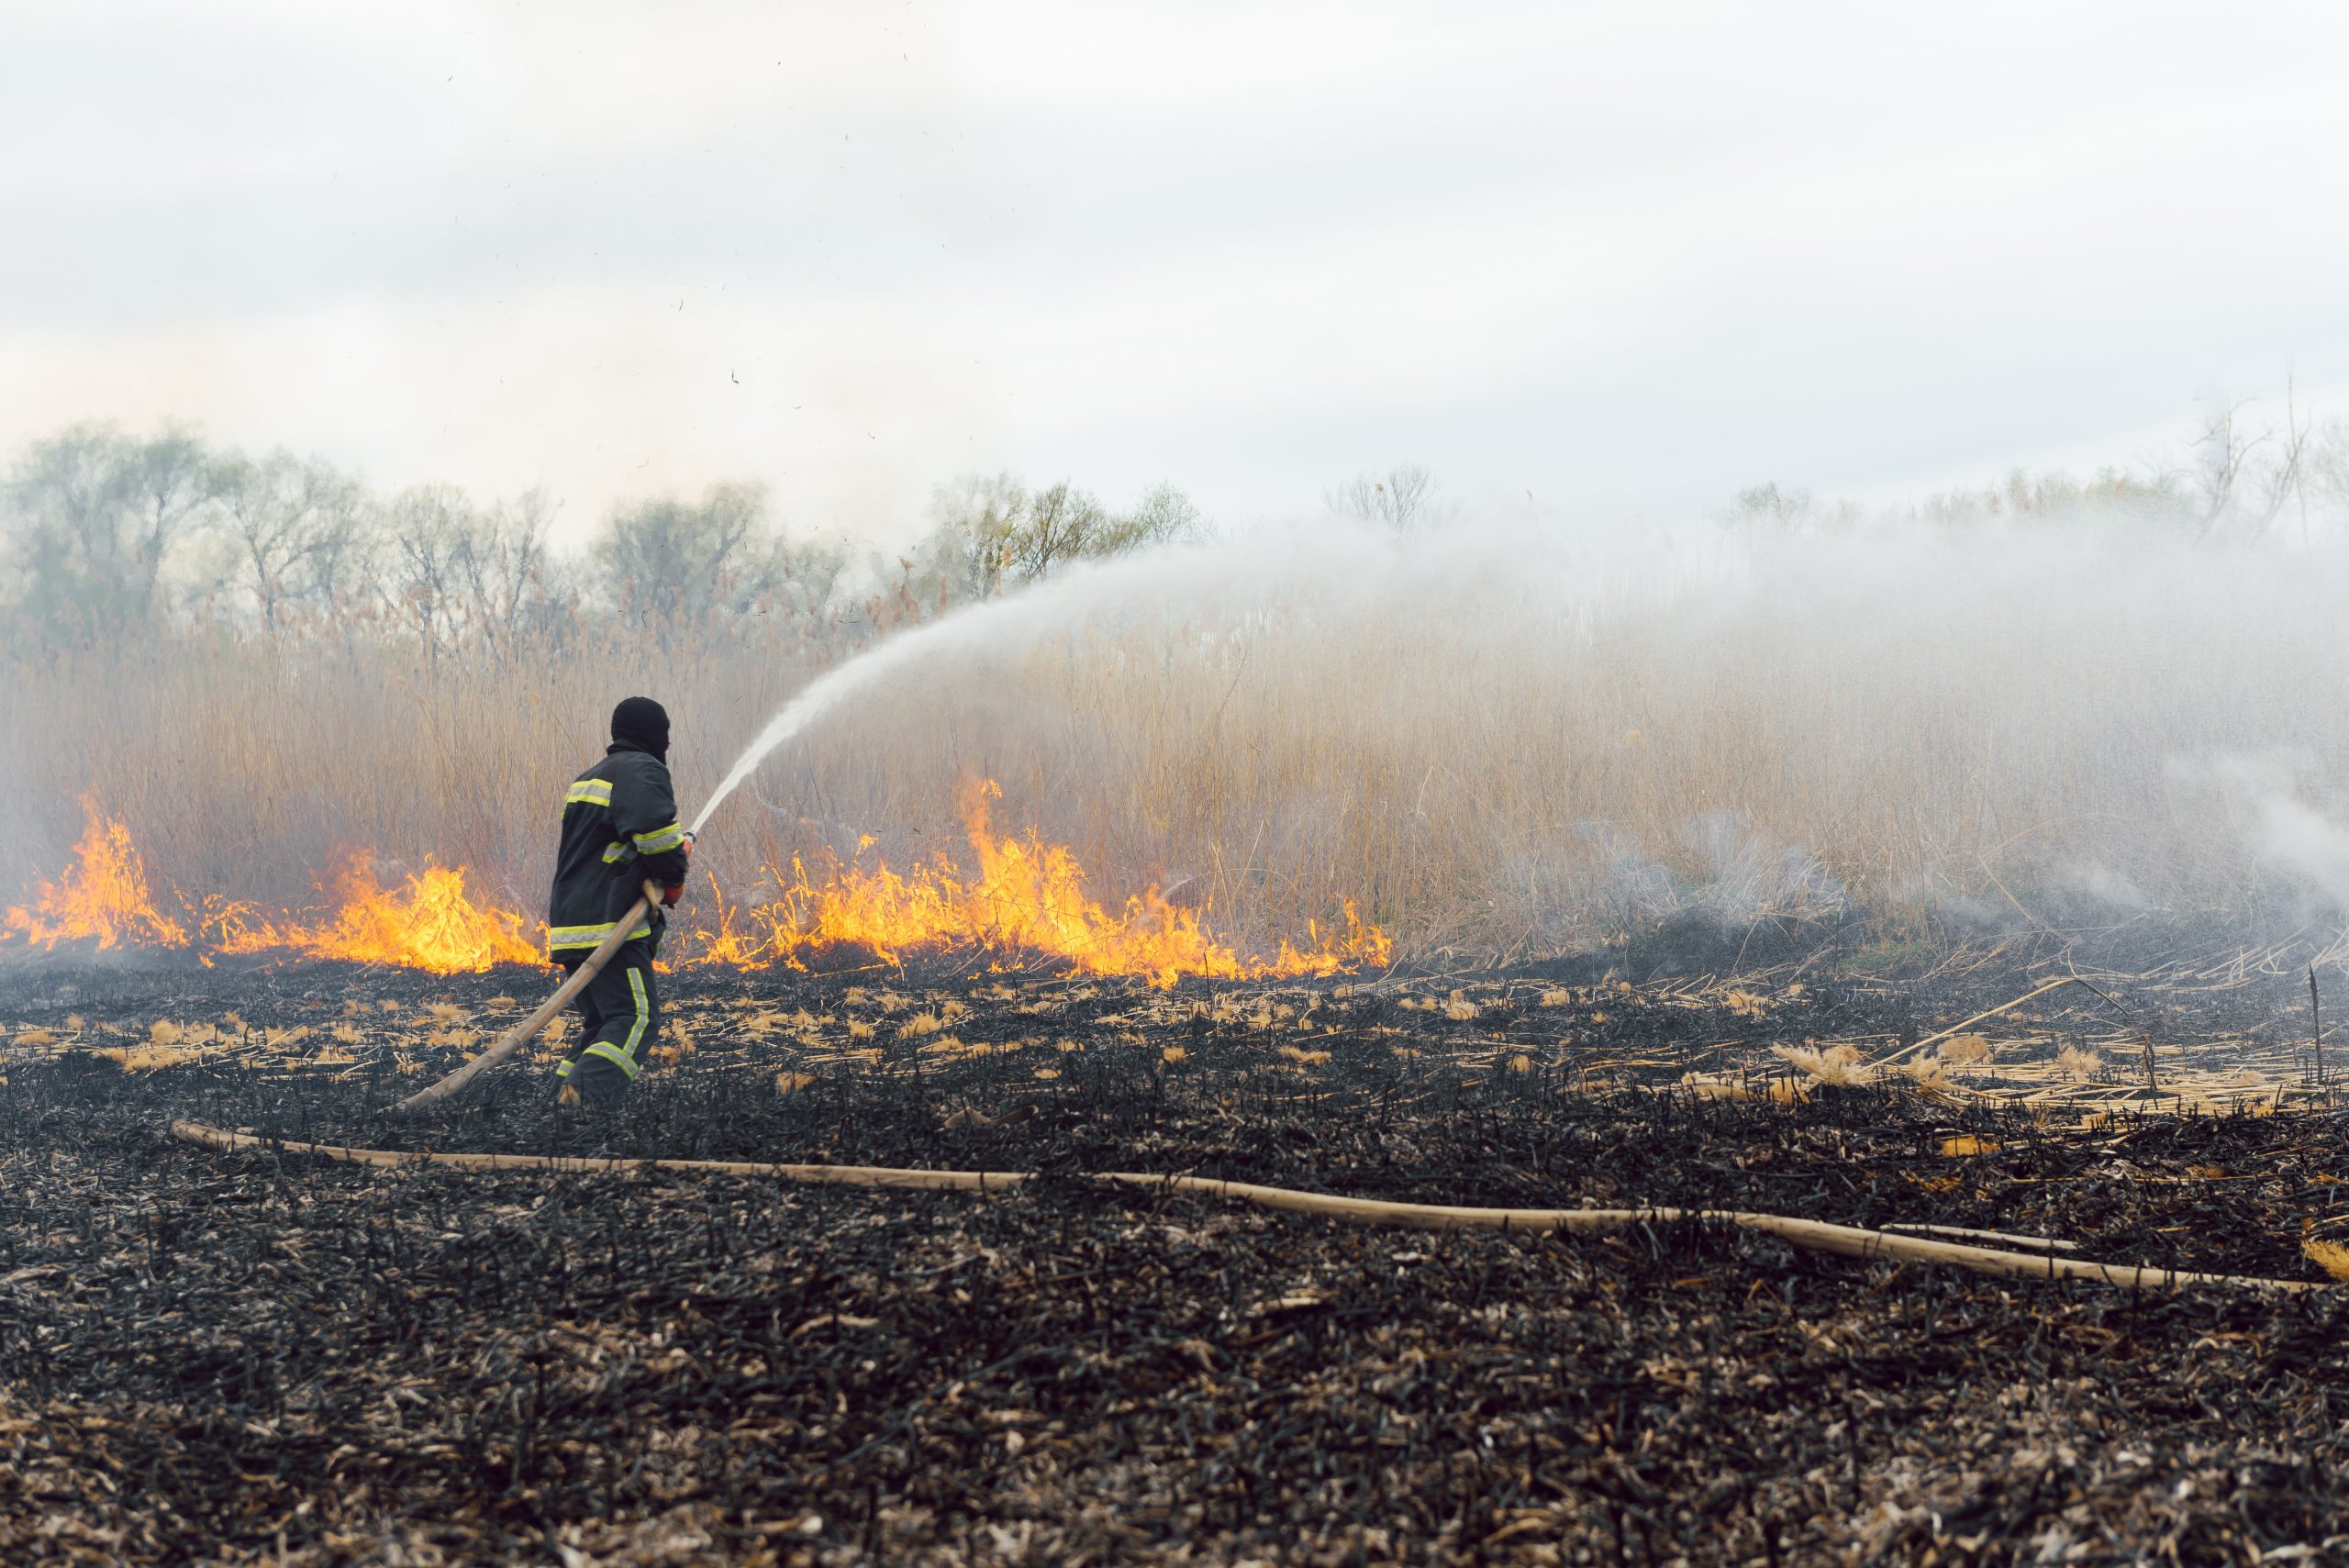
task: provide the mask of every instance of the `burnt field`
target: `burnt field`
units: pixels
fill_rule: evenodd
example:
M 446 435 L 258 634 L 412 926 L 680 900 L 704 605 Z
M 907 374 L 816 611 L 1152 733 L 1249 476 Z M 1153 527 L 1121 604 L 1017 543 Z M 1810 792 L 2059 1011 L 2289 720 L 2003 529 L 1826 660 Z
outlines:
M 2327 1242 L 2349 1241 L 2349 1151 L 2314 1072 L 2306 978 L 2279 954 L 2222 954 L 2027 995 L 2067 973 L 2006 953 L 1925 967 L 1620 981 L 1602 970 L 1151 990 L 1127 982 L 955 972 L 677 973 L 665 1056 L 610 1118 L 554 1107 L 546 1048 L 534 1048 L 436 1116 L 401 1122 L 384 1109 L 483 1045 L 547 984 L 529 969 L 449 979 L 350 966 L 23 966 L 0 973 L 0 1154 L 13 1196 L 0 1236 L 0 1551 L 9 1562 L 1636 1562 L 2348 1560 L 2349 1307 L 2332 1289 L 2127 1290 L 1823 1256 L 1729 1225 L 1652 1224 L 1604 1238 L 1372 1228 L 1093 1180 L 1105 1171 L 1197 1174 L 1371 1198 L 1493 1206 L 1728 1207 L 1874 1227 L 1957 1227 L 2060 1240 L 2077 1257 L 2320 1284 Z M 171 1137 L 174 1118 L 267 1136 L 390 1150 L 723 1159 L 1042 1173 L 1005 1194 L 912 1193 L 658 1171 L 565 1173 L 354 1166 L 296 1152 L 211 1151 Z

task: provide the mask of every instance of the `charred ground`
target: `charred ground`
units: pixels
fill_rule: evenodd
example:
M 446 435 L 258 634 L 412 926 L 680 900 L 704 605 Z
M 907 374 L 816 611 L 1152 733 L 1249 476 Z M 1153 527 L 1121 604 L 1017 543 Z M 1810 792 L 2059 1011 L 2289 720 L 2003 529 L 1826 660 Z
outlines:
M 1898 977 L 1786 968 L 1737 982 L 1560 972 L 1155 991 L 1103 980 L 868 969 L 823 976 L 679 973 L 673 1052 L 609 1119 L 555 1111 L 542 1051 L 435 1118 L 393 1122 L 383 1108 L 477 1047 L 544 984 L 529 970 L 444 981 L 363 969 L 47 966 L 8 977 L 0 1156 L 18 1199 L 0 1232 L 0 1545 L 13 1560 L 575 1561 L 1778 1561 L 1943 1558 L 2244 1560 L 2283 1548 L 2348 1556 L 2336 1475 L 2349 1426 L 2349 1308 L 2332 1292 L 2143 1295 L 1815 1258 L 1756 1235 L 1668 1226 L 1598 1241 L 1362 1229 L 1086 1182 L 1093 1171 L 1186 1172 L 1362 1195 L 1465 1204 L 1731 1206 L 1861 1224 L 1948 1224 L 2073 1239 L 2097 1258 L 2318 1281 L 2303 1240 L 2341 1234 L 2349 1158 L 2310 1069 L 2304 984 L 2277 954 L 2213 959 L 2061 990 L 1979 1026 L 1991 1050 L 1942 1089 L 1822 1084 L 1772 1046 L 1888 1055 L 2061 974 L 2009 952 Z M 880 1194 L 693 1176 L 372 1172 L 286 1154 L 218 1155 L 168 1138 L 174 1116 L 273 1135 L 393 1148 L 692 1156 L 1047 1172 L 1007 1196 Z M 2071 1083 L 2052 1068 L 2065 1049 L 2100 1062 Z

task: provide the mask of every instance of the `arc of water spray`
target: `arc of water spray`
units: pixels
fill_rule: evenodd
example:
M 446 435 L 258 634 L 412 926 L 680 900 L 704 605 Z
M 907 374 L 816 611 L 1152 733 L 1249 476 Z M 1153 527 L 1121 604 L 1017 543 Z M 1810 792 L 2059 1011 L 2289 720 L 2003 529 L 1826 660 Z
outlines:
M 848 696 L 922 659 L 1039 622 L 1082 617 L 1098 608 L 1121 603 L 1125 589 L 1147 585 L 1154 595 L 1257 576 L 1265 562 L 1254 550 L 1173 547 L 1118 562 L 1090 566 L 1016 597 L 973 605 L 895 637 L 818 677 L 782 708 L 739 757 L 696 816 L 687 834 L 697 839 L 717 808 L 767 756 Z M 597 971 L 661 895 L 657 884 L 645 884 L 642 899 L 549 1001 L 489 1049 L 438 1083 L 399 1103 L 399 1111 L 417 1109 L 449 1097 L 531 1039 Z
M 899 633 L 814 679 L 778 711 L 740 755 L 701 807 L 689 830 L 697 836 L 718 807 L 767 757 L 847 698 L 926 659 L 1046 624 L 1070 624 L 1135 601 L 1138 590 L 1153 601 L 1238 582 L 1258 580 L 1289 555 L 1326 555 L 1330 539 L 1300 530 L 1210 546 L 1174 545 L 1111 562 L 1088 563 L 1013 596 L 965 606 L 921 626 Z

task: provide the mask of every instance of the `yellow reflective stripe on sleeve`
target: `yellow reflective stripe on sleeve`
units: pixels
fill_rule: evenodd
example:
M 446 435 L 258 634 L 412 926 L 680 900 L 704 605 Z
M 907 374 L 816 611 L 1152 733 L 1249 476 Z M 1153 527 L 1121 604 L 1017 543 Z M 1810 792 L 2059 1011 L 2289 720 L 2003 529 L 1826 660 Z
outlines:
M 619 923 L 616 921 L 595 926 L 552 927 L 548 929 L 548 946 L 551 951 L 564 951 L 573 949 L 596 947 Z M 631 939 L 651 935 L 651 928 L 649 918 L 629 933 Z
M 681 823 L 674 823 L 651 832 L 631 835 L 639 851 L 647 855 L 663 852 L 677 848 L 685 842 L 685 831 Z
M 584 803 L 609 806 L 613 784 L 607 780 L 586 779 L 574 782 L 570 787 L 564 798 L 565 806 Z
M 573 1071 L 573 1062 L 568 1058 L 560 1062 L 554 1074 L 560 1079 L 568 1078 Z
M 622 841 L 615 840 L 607 846 L 602 854 L 602 860 L 607 864 L 618 862 L 634 857 L 637 851 Z

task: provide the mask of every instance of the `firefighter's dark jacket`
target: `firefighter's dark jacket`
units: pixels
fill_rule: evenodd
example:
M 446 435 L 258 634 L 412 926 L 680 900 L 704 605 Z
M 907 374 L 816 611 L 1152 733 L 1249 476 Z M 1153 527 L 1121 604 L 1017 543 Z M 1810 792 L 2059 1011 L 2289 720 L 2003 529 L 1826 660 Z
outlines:
M 629 909 L 648 879 L 667 887 L 684 882 L 686 873 L 685 840 L 664 762 L 632 743 L 615 740 L 604 758 L 569 784 L 563 803 L 561 842 L 549 917 L 549 947 L 551 956 L 595 948 Z M 649 936 L 657 910 L 629 935 Z

